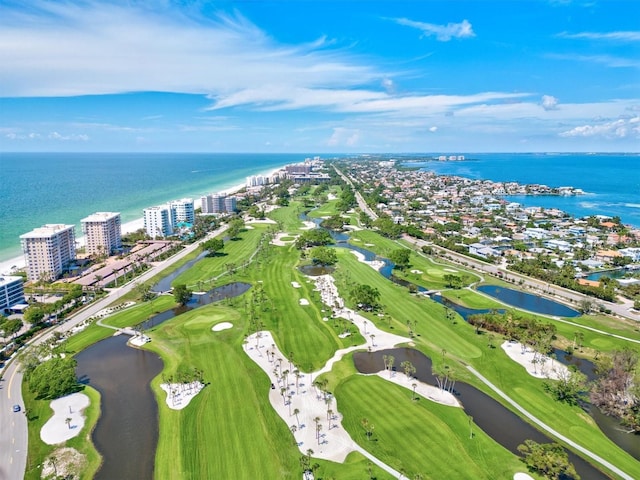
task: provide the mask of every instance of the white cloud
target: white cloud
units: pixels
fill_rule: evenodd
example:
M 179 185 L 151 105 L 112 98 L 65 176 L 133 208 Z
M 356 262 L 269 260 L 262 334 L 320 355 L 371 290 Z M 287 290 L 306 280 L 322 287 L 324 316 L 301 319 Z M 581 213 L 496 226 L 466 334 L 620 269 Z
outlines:
M 35 1 L 30 8 L 19 11 L 14 7 L 0 4 L 0 65 L 11 66 L 0 70 L 1 96 L 68 96 L 147 91 L 211 94 L 219 98 L 239 90 L 257 88 L 265 84 L 307 88 L 350 88 L 381 79 L 382 75 L 366 62 L 337 47 L 329 49 L 331 42 L 323 39 L 307 44 L 294 46 L 279 44 L 241 16 L 219 16 L 213 20 L 194 15 L 188 16 L 169 6 L 155 10 L 97 2 L 77 4 Z
M 55 131 L 48 134 L 48 139 L 54 140 L 65 141 L 89 141 L 89 136 L 85 134 L 75 134 L 63 135 Z
M 435 133 L 438 129 L 438 127 L 437 126 L 433 126 L 429 128 L 429 131 Z
M 10 140 L 36 140 L 40 141 L 44 140 L 65 141 L 83 141 L 85 142 L 89 140 L 89 136 L 85 134 L 75 134 L 63 135 L 56 131 L 53 131 L 46 135 L 34 132 L 26 133 L 9 132 L 4 136 Z
M 27 134 L 22 133 L 10 132 L 4 136 L 10 140 L 33 140 L 42 139 L 42 136 L 40 134 L 32 132 L 30 133 L 25 133 Z
M 609 67 L 618 68 L 640 68 L 640 61 L 636 58 L 627 58 L 608 55 L 582 55 L 560 54 L 549 54 L 545 56 L 548 58 L 565 61 L 564 60 L 584 62 L 601 64 Z
M 604 33 L 596 32 L 583 32 L 571 34 L 567 32 L 563 32 L 557 35 L 557 37 L 571 39 L 601 40 L 622 41 L 629 41 L 631 42 L 640 41 L 640 31 L 616 31 L 614 32 L 608 32 Z
M 560 133 L 560 137 L 601 137 L 609 139 L 632 137 L 633 138 L 640 138 L 640 117 L 631 117 L 603 123 L 598 125 L 582 125 Z
M 393 20 L 398 24 L 415 28 L 421 31 L 423 36 L 427 37 L 431 36 L 435 36 L 438 41 L 448 41 L 454 38 L 468 38 L 476 36 L 471 25 L 466 19 L 459 23 L 449 23 L 445 25 L 440 25 L 416 21 L 405 18 L 397 18 Z
M 541 105 L 544 110 L 553 110 L 557 109 L 558 101 L 556 97 L 548 95 L 544 95 L 542 96 Z
M 356 146 L 360 138 L 360 134 L 359 130 L 350 129 L 341 127 L 333 128 L 333 132 L 331 136 L 327 141 L 327 145 L 333 147 L 340 146 L 344 146 L 351 147 Z

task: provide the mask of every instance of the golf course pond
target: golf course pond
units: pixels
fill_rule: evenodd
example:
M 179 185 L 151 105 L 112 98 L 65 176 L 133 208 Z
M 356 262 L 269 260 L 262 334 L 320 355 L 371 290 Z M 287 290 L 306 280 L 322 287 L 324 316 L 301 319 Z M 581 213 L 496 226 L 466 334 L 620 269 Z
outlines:
M 155 452 L 158 441 L 158 408 L 155 396 L 150 386 L 151 380 L 163 370 L 163 361 L 153 352 L 126 346 L 130 336 L 124 334 L 105 339 L 89 347 L 76 355 L 77 364 L 76 372 L 80 382 L 94 387 L 101 394 L 101 414 L 92 435 L 93 442 L 103 458 L 103 462 L 95 477 L 96 480 L 127 479 L 148 479 L 153 478 Z M 168 310 L 155 315 L 142 324 L 142 330 L 148 330 L 185 312 L 216 301 L 241 295 L 252 286 L 247 283 L 235 282 L 192 297 L 187 306 Z
M 562 304 L 540 296 L 508 288 L 490 285 L 477 286 L 477 290 L 512 306 L 536 313 L 554 316 L 565 317 L 577 317 L 582 315 L 580 312 Z

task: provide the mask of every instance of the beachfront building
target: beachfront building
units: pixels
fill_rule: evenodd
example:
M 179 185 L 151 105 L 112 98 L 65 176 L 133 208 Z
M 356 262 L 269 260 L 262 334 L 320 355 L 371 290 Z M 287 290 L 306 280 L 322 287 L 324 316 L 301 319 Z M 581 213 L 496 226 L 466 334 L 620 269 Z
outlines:
M 266 177 L 262 175 L 256 175 L 252 176 L 248 176 L 246 179 L 246 186 L 249 187 L 254 187 L 261 186 L 265 185 L 269 183 L 269 179 Z
M 184 198 L 183 199 L 171 201 L 169 204 L 169 208 L 171 212 L 172 225 L 175 227 L 179 222 L 186 222 L 192 224 L 195 222 L 195 211 L 193 198 Z
M 24 303 L 23 278 L 18 276 L 0 276 L 0 312 L 9 312 L 13 306 L 19 305 Z
M 108 212 L 98 212 L 81 220 L 82 231 L 85 236 L 85 245 L 86 253 L 90 255 L 107 255 L 111 254 L 122 247 L 121 234 L 121 222 L 120 213 Z
M 168 205 L 162 205 L 144 209 L 144 227 L 146 232 L 149 237 L 155 238 L 159 237 L 163 238 L 173 234 L 172 214 Z
M 72 260 L 76 259 L 75 240 L 75 225 L 48 224 L 20 236 L 22 248 L 25 257 L 27 276 L 29 281 L 39 281 L 43 279 L 54 280 L 59 276 Z
M 228 196 L 222 192 L 217 194 L 212 194 L 202 197 L 202 213 L 208 214 L 231 213 L 237 211 L 237 199 L 233 196 Z
M 224 198 L 224 208 L 225 212 L 232 213 L 237 211 L 237 201 L 236 197 L 232 196 Z

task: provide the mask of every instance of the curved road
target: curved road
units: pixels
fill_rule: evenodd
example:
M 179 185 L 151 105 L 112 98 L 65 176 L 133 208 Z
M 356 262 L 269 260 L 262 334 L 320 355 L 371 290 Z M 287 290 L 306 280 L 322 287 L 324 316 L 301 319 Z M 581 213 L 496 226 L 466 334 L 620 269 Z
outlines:
M 19 363 L 14 356 L 3 370 L 0 382 L 0 480 L 14 480 L 24 478 L 26 468 L 28 440 L 27 431 L 27 420 L 24 411 L 24 404 L 21 392 L 22 382 L 22 375 L 19 370 Z M 228 228 L 225 224 L 200 241 L 188 246 L 178 253 L 166 260 L 155 265 L 143 274 L 127 284 L 116 289 L 112 289 L 105 297 L 89 305 L 70 317 L 64 323 L 47 330 L 42 334 L 29 341 L 27 345 L 37 345 L 49 340 L 55 331 L 66 332 L 95 315 L 101 310 L 107 307 L 123 295 L 134 289 L 138 283 L 144 282 L 198 248 L 201 242 L 205 241 L 222 233 Z M 12 407 L 16 404 L 21 406 L 21 412 L 13 413 Z

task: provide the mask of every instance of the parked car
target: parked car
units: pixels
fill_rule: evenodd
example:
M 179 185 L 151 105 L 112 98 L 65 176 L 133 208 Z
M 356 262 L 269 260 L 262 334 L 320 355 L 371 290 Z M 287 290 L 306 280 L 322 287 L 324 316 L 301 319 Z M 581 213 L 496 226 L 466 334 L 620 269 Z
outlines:
M 14 405 L 13 406 L 13 412 L 20 412 L 21 410 L 21 409 L 20 405 L 16 405 L 18 404 Z

